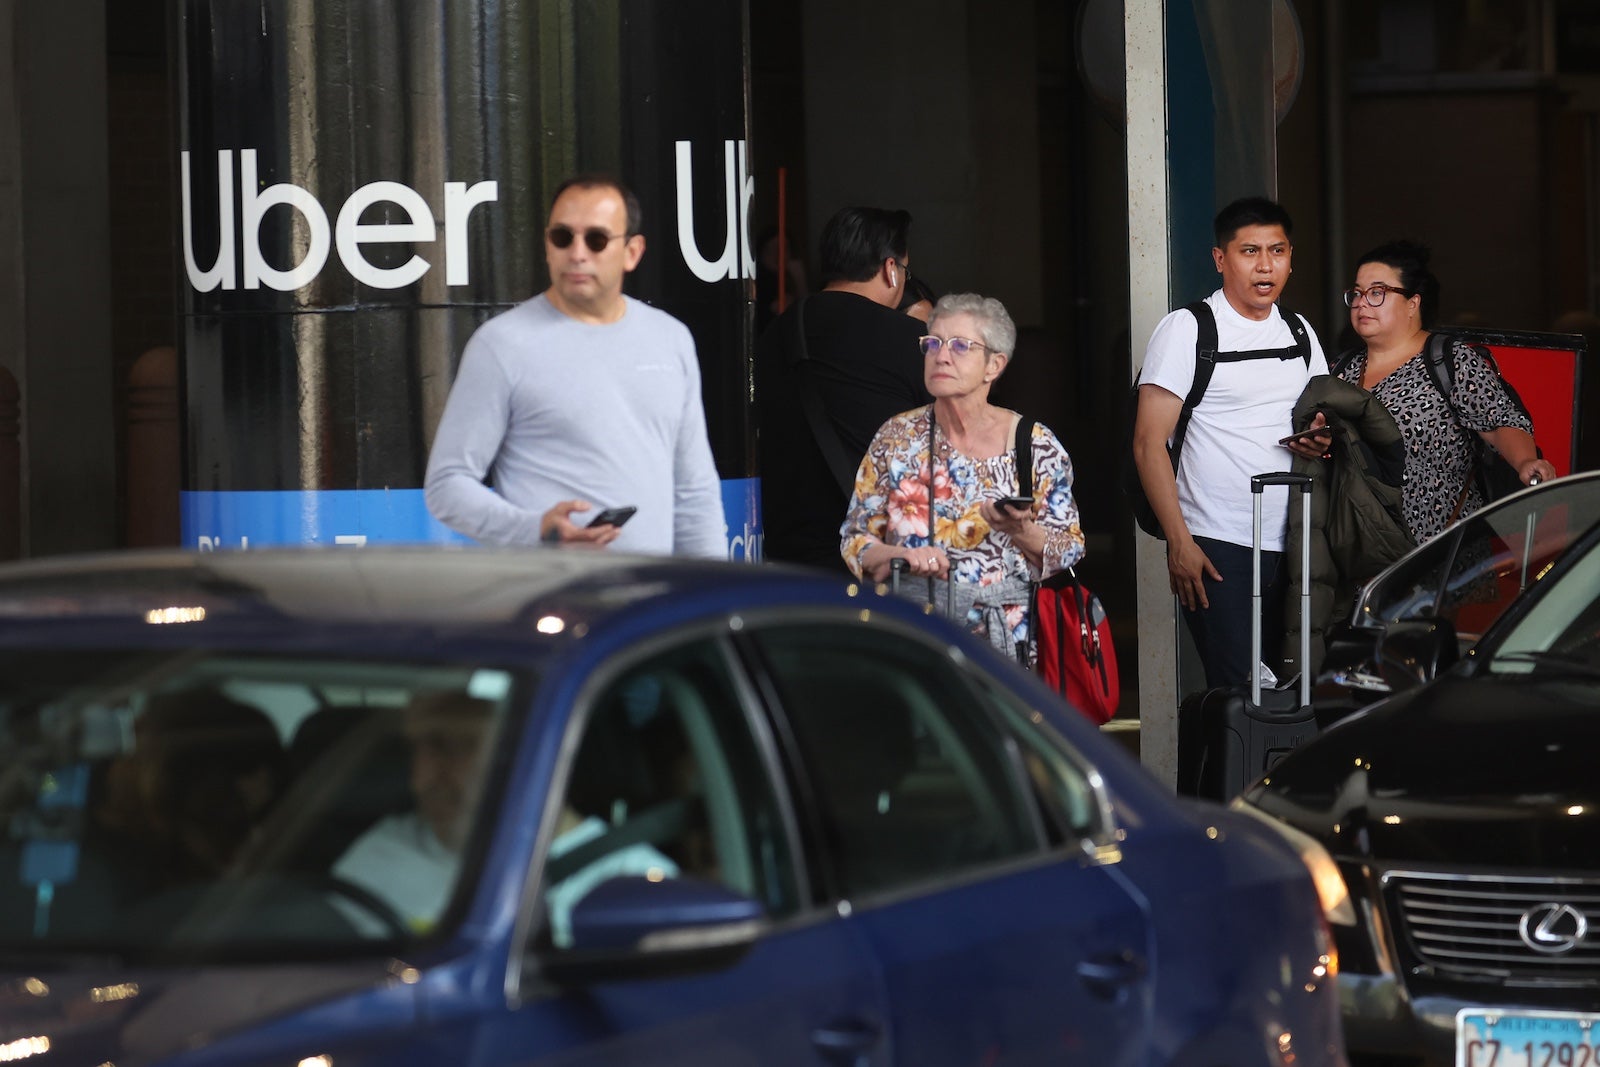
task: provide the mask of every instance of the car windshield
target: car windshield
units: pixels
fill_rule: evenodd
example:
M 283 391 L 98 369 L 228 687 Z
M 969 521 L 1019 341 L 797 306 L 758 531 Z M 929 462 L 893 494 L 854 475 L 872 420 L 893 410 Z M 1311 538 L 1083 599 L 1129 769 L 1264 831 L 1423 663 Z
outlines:
M 289 958 L 373 950 L 443 934 L 458 912 L 483 842 L 477 817 L 500 774 L 496 736 L 508 729 L 507 707 L 527 688 L 510 671 L 477 665 L 252 655 L 223 652 L 56 648 L 0 652 L 0 818 L 0 953 L 15 961 L 82 953 L 132 960 L 180 955 L 187 959 Z
M 1600 540 L 1595 540 L 1538 598 L 1519 621 L 1499 639 L 1488 661 L 1488 669 L 1496 674 L 1556 674 L 1600 683 Z
M 1368 585 L 1359 598 L 1352 622 L 1357 627 L 1382 627 L 1399 619 L 1436 617 L 1448 620 L 1470 646 L 1521 592 L 1538 581 L 1556 557 L 1600 519 L 1600 482 L 1593 477 L 1579 476 L 1559 480 L 1533 491 L 1520 493 L 1475 514 L 1418 548 Z

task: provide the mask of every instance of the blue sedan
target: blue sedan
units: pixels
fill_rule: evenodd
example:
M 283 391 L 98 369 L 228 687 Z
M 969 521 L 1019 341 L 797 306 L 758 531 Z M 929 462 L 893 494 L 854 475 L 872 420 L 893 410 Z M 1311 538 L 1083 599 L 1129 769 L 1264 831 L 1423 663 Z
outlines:
M 549 550 L 314 549 L 89 557 L 0 566 L 0 1060 L 179 1065 L 843 1064 L 1342 1065 L 1334 957 L 1317 890 L 1288 833 L 1257 819 L 1178 799 L 1030 677 L 911 602 L 792 570 Z

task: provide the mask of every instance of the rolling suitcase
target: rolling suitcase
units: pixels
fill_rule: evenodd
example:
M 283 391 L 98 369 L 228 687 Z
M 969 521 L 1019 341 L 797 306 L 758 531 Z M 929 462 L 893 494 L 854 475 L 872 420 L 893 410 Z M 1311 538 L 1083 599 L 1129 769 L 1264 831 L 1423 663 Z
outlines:
M 1310 632 L 1310 585 L 1309 538 L 1302 535 L 1300 672 L 1297 685 L 1262 690 L 1258 669 L 1253 669 L 1250 684 L 1207 690 L 1185 699 L 1179 709 L 1179 759 L 1177 789 L 1180 793 L 1227 801 L 1269 770 L 1291 750 L 1317 733 L 1308 672 Z M 1304 520 L 1301 530 L 1310 530 L 1311 478 L 1301 475 L 1274 472 L 1251 477 L 1253 500 L 1252 665 L 1261 662 L 1261 595 L 1260 558 L 1262 530 L 1262 494 L 1266 486 L 1279 485 L 1298 487 Z

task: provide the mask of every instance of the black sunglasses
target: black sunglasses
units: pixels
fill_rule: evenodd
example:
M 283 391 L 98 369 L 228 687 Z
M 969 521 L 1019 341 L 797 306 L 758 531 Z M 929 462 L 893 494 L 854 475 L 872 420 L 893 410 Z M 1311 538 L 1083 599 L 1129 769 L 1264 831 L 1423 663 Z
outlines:
M 599 253 L 605 250 L 612 241 L 627 237 L 627 234 L 611 234 L 600 228 L 590 228 L 582 232 L 583 242 L 591 252 Z M 547 239 L 556 249 L 565 249 L 571 246 L 578 233 L 571 228 L 563 225 L 549 227 L 546 234 Z

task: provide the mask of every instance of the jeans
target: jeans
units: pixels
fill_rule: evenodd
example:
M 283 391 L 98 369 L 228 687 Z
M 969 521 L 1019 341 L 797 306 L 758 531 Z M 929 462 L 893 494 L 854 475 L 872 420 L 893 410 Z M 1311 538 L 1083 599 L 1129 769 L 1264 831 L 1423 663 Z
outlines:
M 1195 610 L 1183 609 L 1184 619 L 1199 651 L 1208 689 L 1240 685 L 1248 687 L 1253 667 L 1250 646 L 1251 622 L 1253 615 L 1251 571 L 1252 548 L 1205 537 L 1194 538 L 1223 579 L 1219 582 L 1206 575 L 1204 585 L 1209 607 Z M 1263 551 L 1261 555 L 1262 611 L 1262 660 L 1276 672 L 1279 668 L 1284 637 L 1283 552 Z

